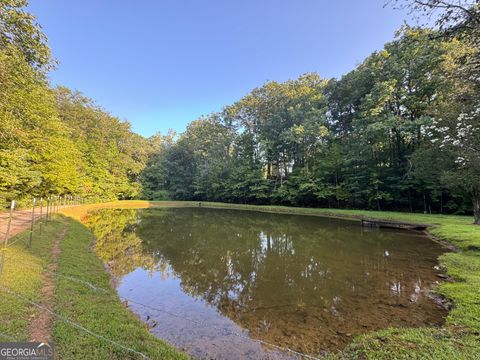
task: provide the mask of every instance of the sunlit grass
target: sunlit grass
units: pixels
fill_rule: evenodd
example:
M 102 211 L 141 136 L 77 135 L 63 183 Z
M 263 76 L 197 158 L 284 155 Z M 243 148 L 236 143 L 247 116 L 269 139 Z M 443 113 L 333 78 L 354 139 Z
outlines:
M 150 206 L 150 204 L 148 201 L 136 200 L 129 200 L 127 201 L 115 201 L 103 203 L 88 204 L 73 206 L 66 207 L 61 209 L 60 213 L 80 221 L 87 215 L 88 211 L 96 209 L 111 208 L 136 208 L 134 209 L 142 208 L 146 208 Z

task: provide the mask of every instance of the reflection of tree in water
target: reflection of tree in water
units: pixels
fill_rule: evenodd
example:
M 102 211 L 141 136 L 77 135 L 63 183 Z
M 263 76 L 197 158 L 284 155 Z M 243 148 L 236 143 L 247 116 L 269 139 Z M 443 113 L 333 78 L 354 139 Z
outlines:
M 97 237 L 96 249 L 102 259 L 109 262 L 117 275 L 126 274 L 138 267 L 167 274 L 168 267 L 180 278 L 184 292 L 202 298 L 215 307 L 223 314 L 251 332 L 252 336 L 314 354 L 321 349 L 337 348 L 350 340 L 348 335 L 376 328 L 399 325 L 411 326 L 437 321 L 441 313 L 427 302 L 421 291 L 433 281 L 432 264 L 440 252 L 430 243 L 404 233 L 372 232 L 363 237 L 361 228 L 348 223 L 319 218 L 221 210 L 195 209 L 164 209 L 160 210 L 103 210 L 90 215 L 90 224 Z M 419 311 L 412 316 L 413 306 Z M 422 252 L 432 255 L 419 257 Z
M 92 230 L 96 237 L 95 246 L 95 250 L 97 254 L 109 267 L 114 276 L 119 276 L 127 274 L 139 267 L 154 270 L 158 263 L 158 261 L 144 251 L 142 241 L 135 233 L 140 221 L 136 210 L 128 209 L 104 209 L 89 213 L 87 224 Z

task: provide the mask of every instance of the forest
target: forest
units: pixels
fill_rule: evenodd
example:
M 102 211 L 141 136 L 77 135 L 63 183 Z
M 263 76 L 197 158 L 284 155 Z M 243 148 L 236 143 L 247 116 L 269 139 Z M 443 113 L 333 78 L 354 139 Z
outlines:
M 269 81 L 222 110 L 191 122 L 184 133 L 158 134 L 147 139 L 134 133 L 129 123 L 112 115 L 80 92 L 63 87 L 51 87 L 47 74 L 55 69 L 56 61 L 51 55 L 47 40 L 35 18 L 25 10 L 26 0 L 2 1 L 0 5 L 0 202 L 49 195 L 74 195 L 93 200 L 142 198 L 152 200 L 168 199 L 300 206 L 394 210 L 431 213 L 474 213 L 476 223 L 480 224 L 480 12 L 478 3 L 469 8 L 450 9 L 442 14 L 433 28 L 402 26 L 394 39 L 339 79 L 322 78 L 320 73 L 308 73 L 287 82 Z M 429 0 L 430 8 L 414 2 L 413 8 L 431 12 L 439 1 Z

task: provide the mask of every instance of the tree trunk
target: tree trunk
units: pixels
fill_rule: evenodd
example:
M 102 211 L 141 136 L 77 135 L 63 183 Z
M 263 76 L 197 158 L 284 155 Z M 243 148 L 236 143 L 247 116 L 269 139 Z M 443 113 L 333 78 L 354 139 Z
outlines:
M 412 202 L 411 189 L 409 189 L 408 193 L 409 205 L 410 209 L 410 213 L 413 213 L 413 207 Z
M 473 203 L 474 220 L 474 224 L 479 225 L 480 225 L 480 192 L 475 192 L 473 195 L 472 199 Z

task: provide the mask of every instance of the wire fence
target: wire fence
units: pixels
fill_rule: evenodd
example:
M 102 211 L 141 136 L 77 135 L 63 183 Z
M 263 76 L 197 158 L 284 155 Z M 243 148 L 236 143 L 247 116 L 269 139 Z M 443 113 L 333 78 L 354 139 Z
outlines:
M 52 215 L 60 210 L 60 209 L 85 203 L 83 198 L 66 195 L 67 196 L 49 196 L 45 198 L 41 197 L 38 199 L 33 197 L 30 209 L 18 209 L 16 200 L 12 200 L 10 204 L 8 212 L 0 214 L 0 280 L 3 274 L 5 260 L 5 256 L 9 248 L 15 245 L 19 242 L 23 242 L 30 249 L 34 240 L 34 224 L 39 221 L 39 236 L 41 236 L 43 227 L 52 219 Z M 18 232 L 24 230 L 29 230 L 28 240 L 26 241 L 24 237 L 19 237 L 14 241 L 9 243 L 10 238 Z
M 31 243 L 33 239 L 33 226 L 36 221 L 40 221 L 40 225 L 43 225 L 51 219 L 53 214 L 58 212 L 60 209 L 85 203 L 83 198 L 71 196 L 50 196 L 46 197 L 34 198 L 30 201 L 30 206 L 26 209 L 19 209 L 15 200 L 11 200 L 8 212 L 0 212 L 0 221 L 6 222 L 6 226 L 0 226 L 0 242 L 8 245 L 8 241 L 12 234 L 12 227 L 24 229 L 25 225 L 29 225 L 30 234 L 29 237 L 28 246 L 31 247 Z M 40 227 L 40 235 L 42 229 Z
M 123 296 L 118 297 L 125 303 L 135 304 L 153 311 L 162 313 L 173 317 L 182 319 L 201 327 L 210 329 L 213 328 L 223 335 L 230 335 L 248 340 L 252 340 L 268 347 L 304 358 L 312 360 L 316 360 L 319 358 L 306 354 L 302 353 L 287 347 L 281 346 L 259 339 L 253 339 L 246 334 L 236 332 L 204 322 L 196 320 L 186 316 L 154 306 L 146 304 L 137 300 Z M 96 286 L 93 284 L 85 280 L 56 272 L 53 272 L 40 265 L 22 261 L 15 260 L 15 262 L 24 266 L 28 266 L 37 268 L 50 274 L 57 277 L 80 284 L 95 292 L 110 293 L 111 290 Z M 77 324 L 77 328 L 81 327 L 81 325 Z M 61 317 L 63 316 L 59 315 L 55 317 Z
M 41 235 L 42 229 L 52 218 L 53 214 L 66 207 L 84 204 L 83 199 L 77 198 L 48 198 L 33 199 L 31 209 L 25 210 L 15 210 L 15 201 L 12 201 L 8 215 L 0 213 L 0 219 L 6 220 L 7 224 L 3 232 L 3 245 L 1 249 L 0 264 L 0 290 L 13 297 L 48 313 L 59 320 L 109 345 L 137 355 L 144 359 L 150 359 L 147 355 L 119 342 L 97 333 L 66 317 L 1 284 L 5 263 L 10 259 L 17 265 L 38 269 L 40 271 L 67 281 L 78 283 L 95 292 L 111 293 L 111 289 L 105 289 L 97 286 L 83 279 L 60 273 L 56 271 L 52 271 L 45 266 L 11 257 L 7 257 L 7 250 L 18 242 L 23 240 L 27 248 L 31 248 L 34 237 L 34 224 L 39 222 L 39 235 Z M 285 353 L 289 353 L 295 356 L 311 360 L 318 360 L 316 356 L 309 355 L 284 346 L 280 346 L 260 339 L 251 338 L 248 334 L 237 332 L 193 319 L 159 307 L 146 304 L 134 299 L 118 296 L 123 302 L 135 304 L 142 307 L 174 317 L 183 319 L 192 324 L 206 328 L 213 328 L 223 335 L 231 335 L 239 338 L 246 339 Z M 9 243 L 12 227 L 15 223 L 23 229 L 28 225 L 29 236 L 27 242 L 23 236 Z M 15 341 L 14 337 L 0 332 L 0 338 Z

